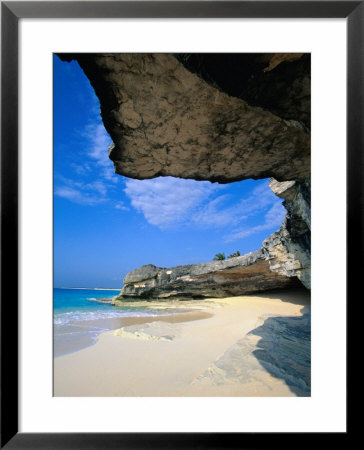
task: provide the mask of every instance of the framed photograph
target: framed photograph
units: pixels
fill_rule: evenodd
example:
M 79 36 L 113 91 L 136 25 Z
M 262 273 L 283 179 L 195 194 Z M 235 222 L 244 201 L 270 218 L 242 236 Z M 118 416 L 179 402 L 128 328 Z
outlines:
M 24 2 L 1 3 L 2 80 L 1 149 L 2 234 L 1 291 L 1 446 L 7 448 L 245 448 L 262 446 L 284 437 L 288 446 L 298 438 L 308 441 L 311 433 L 347 438 L 347 301 L 353 295 L 362 266 L 353 253 L 362 234 L 363 2 L 246 2 L 242 1 Z

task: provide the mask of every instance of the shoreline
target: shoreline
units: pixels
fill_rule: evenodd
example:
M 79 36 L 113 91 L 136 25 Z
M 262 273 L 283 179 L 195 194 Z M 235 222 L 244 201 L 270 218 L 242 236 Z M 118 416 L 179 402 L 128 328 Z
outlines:
M 147 315 L 143 316 L 125 316 L 102 319 L 98 319 L 79 322 L 60 327 L 54 323 L 54 338 L 53 351 L 54 359 L 77 352 L 96 344 L 100 335 L 124 327 L 139 325 L 150 323 L 157 321 L 172 323 L 188 322 L 210 317 L 211 313 L 198 310 L 187 310 L 189 311 L 156 316 Z M 70 342 L 66 337 L 73 337 Z M 59 327 L 61 332 L 56 332 Z M 92 329 L 96 330 L 92 335 Z M 75 340 L 74 335 L 78 335 Z
M 190 311 L 167 316 L 149 317 L 124 317 L 120 327 L 100 334 L 95 344 L 81 350 L 54 358 L 54 396 L 61 396 L 297 396 L 310 396 L 309 337 L 309 325 L 310 295 L 308 291 L 295 290 L 199 301 L 184 302 L 179 307 Z M 166 308 L 174 307 L 173 302 L 163 302 Z M 160 310 L 161 302 L 155 302 L 154 306 Z
M 73 290 L 92 290 L 111 291 L 116 291 L 120 292 L 121 288 L 97 288 L 79 287 L 54 287 L 54 289 Z

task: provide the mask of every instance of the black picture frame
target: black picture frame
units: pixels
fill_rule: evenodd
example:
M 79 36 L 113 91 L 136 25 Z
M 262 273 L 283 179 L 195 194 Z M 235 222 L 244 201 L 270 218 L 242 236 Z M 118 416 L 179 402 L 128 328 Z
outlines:
M 112 449 L 170 448 L 174 449 L 231 448 L 264 448 L 279 442 L 280 446 L 292 446 L 297 444 L 297 433 L 285 434 L 284 438 L 278 433 L 38 433 L 18 433 L 18 324 L 8 319 L 18 316 L 18 304 L 14 289 L 18 284 L 18 77 L 18 20 L 24 18 L 250 18 L 346 18 L 347 22 L 347 180 L 347 306 L 356 291 L 363 272 L 362 252 L 363 208 L 363 184 L 361 175 L 363 170 L 364 118 L 364 1 L 175 1 L 127 1 L 123 2 L 81 1 L 63 2 L 1 1 L 1 212 L 1 417 L 1 448 L 18 449 L 94 449 L 99 448 Z M 338 443 L 349 436 L 350 427 L 348 422 L 347 433 L 332 433 Z M 302 433 L 299 438 L 300 446 L 311 438 L 310 433 Z M 327 442 L 327 434 L 315 434 L 315 443 L 319 443 L 320 436 Z

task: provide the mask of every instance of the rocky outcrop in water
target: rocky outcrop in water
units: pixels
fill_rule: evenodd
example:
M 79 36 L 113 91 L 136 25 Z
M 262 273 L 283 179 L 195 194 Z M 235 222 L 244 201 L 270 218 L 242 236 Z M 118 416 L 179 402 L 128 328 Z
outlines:
M 219 298 L 294 286 L 297 284 L 297 279 L 282 275 L 277 271 L 271 271 L 263 249 L 243 256 L 235 257 L 227 260 L 198 264 L 178 266 L 170 268 L 160 268 L 153 265 L 146 265 L 128 273 L 124 280 L 124 286 L 119 296 L 114 300 L 114 304 L 127 299 L 182 299 Z

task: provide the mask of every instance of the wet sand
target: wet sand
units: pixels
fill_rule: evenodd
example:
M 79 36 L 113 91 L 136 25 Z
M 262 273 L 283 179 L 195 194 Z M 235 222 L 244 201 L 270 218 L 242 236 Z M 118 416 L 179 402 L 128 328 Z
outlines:
M 155 307 L 171 307 L 185 308 L 187 312 L 169 316 L 151 317 L 133 317 L 120 319 L 114 323 L 116 329 L 100 334 L 96 344 L 75 352 L 54 359 L 54 396 L 63 396 L 221 396 L 310 396 L 310 297 L 307 291 L 297 290 L 270 293 L 257 296 L 245 296 L 177 303 L 156 302 Z
M 192 313 L 188 312 L 162 316 L 122 317 L 118 318 L 116 317 L 104 319 L 81 321 L 62 326 L 54 325 L 54 337 L 53 356 L 57 357 L 78 351 L 95 344 L 100 333 L 110 330 L 114 330 L 123 327 L 148 323 L 157 321 L 173 323 L 185 322 L 186 321 L 203 319 L 211 316 L 211 313 L 199 311 Z

